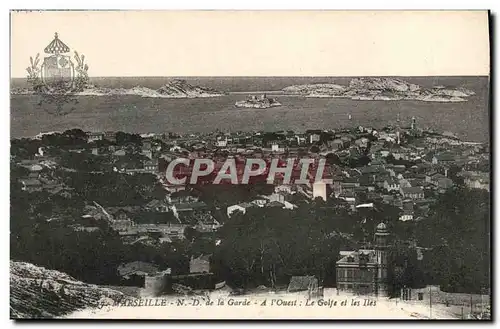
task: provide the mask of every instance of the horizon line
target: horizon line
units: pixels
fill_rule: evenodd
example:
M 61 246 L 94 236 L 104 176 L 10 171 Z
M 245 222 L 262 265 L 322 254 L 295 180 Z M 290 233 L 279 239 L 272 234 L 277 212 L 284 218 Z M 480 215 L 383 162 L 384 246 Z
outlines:
M 448 77 L 461 77 L 465 78 L 470 77 L 490 77 L 490 75 L 351 75 L 348 76 L 344 75 L 340 76 L 330 75 L 288 75 L 284 76 L 278 75 L 272 75 L 266 76 L 258 75 L 254 76 L 248 75 L 235 76 L 215 75 L 146 75 L 130 75 L 118 76 L 115 75 L 111 76 L 89 76 L 90 79 L 103 78 L 353 78 L 366 77 L 375 78 L 379 77 L 388 78 L 425 78 Z M 10 79 L 26 79 L 26 76 L 11 76 Z

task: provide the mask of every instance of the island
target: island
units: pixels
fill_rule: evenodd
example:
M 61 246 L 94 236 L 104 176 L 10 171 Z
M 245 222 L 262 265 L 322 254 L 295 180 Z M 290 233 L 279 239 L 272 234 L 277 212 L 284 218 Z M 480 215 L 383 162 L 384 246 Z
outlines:
M 142 86 L 137 86 L 130 88 L 110 88 L 100 87 L 93 85 L 89 85 L 84 90 L 74 93 L 78 96 L 104 96 L 127 95 L 133 95 L 148 98 L 195 98 L 216 97 L 225 95 L 225 93 L 209 88 L 191 85 L 184 80 L 178 79 L 173 79 L 158 89 L 157 90 Z M 25 88 L 17 88 L 11 90 L 11 94 L 24 95 L 34 94 L 33 90 Z
M 241 108 L 255 108 L 262 109 L 281 106 L 283 105 L 276 100 L 277 99 L 272 98 L 268 98 L 266 94 L 264 94 L 259 97 L 255 96 L 256 95 L 249 96 L 246 100 L 238 101 L 235 104 L 236 107 Z
M 343 85 L 329 83 L 294 85 L 283 88 L 282 91 L 289 94 L 293 94 L 302 95 L 306 97 L 321 98 L 349 98 L 355 100 L 378 100 L 382 101 L 401 100 L 412 100 L 430 102 L 466 102 L 468 97 L 476 94 L 472 91 L 464 88 L 454 88 L 442 86 L 435 86 L 431 88 L 424 88 L 416 84 L 409 83 L 403 80 L 394 78 L 373 78 L 353 78 L 347 86 Z

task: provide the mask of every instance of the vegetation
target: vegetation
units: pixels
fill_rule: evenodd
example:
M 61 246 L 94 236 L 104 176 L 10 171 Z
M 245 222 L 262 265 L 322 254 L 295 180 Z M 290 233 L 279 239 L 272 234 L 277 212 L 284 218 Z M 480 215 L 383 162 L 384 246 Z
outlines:
M 187 272 L 190 257 L 202 254 L 213 254 L 213 269 L 218 277 L 240 287 L 249 288 L 261 285 L 276 287 L 287 283 L 291 275 L 316 275 L 324 285 L 335 285 L 335 266 L 340 250 L 354 250 L 371 241 L 377 224 L 384 220 L 394 237 L 392 281 L 395 287 L 440 284 L 443 291 L 458 292 L 477 292 L 490 285 L 490 194 L 482 190 L 469 190 L 461 184 L 438 197 L 428 217 L 416 222 L 400 222 L 400 208 L 375 202 L 375 209 L 360 209 L 353 213 L 347 203 L 341 199 L 315 200 L 311 202 L 293 202 L 300 206 L 292 211 L 279 208 L 248 208 L 246 214 L 234 213 L 230 219 L 224 218 L 227 206 L 256 199 L 260 194 L 270 194 L 274 187 L 263 182 L 245 185 L 196 185 L 195 192 L 225 224 L 218 232 L 207 235 L 188 228 L 185 233 L 187 239 L 166 244 L 126 246 L 117 234 L 110 229 L 106 222 L 94 223 L 101 229 L 93 232 L 77 232 L 70 226 L 79 223 L 86 204 L 96 201 L 105 207 L 120 206 L 142 206 L 155 199 L 164 199 L 166 193 L 153 174 L 126 175 L 110 171 L 114 164 L 104 158 L 67 150 L 90 147 L 82 130 L 74 129 L 62 133 L 44 136 L 39 140 L 20 139 L 12 141 L 11 156 L 28 159 L 42 147 L 58 151 L 57 157 L 62 169 L 43 169 L 72 189 L 66 196 L 42 192 L 28 193 L 21 190 L 18 179 L 27 176 L 27 170 L 11 164 L 11 258 L 63 271 L 83 281 L 104 284 L 119 284 L 116 267 L 123 262 L 140 260 L 155 263 L 162 268 L 171 267 L 174 274 Z M 334 154 L 327 155 L 328 165 L 364 166 L 370 159 L 363 153 L 343 159 Z M 134 153 L 142 144 L 140 136 L 119 132 L 116 136 L 116 144 L 130 147 Z M 420 247 L 426 248 L 421 259 L 407 241 L 414 241 Z M 448 175 L 459 184 L 458 168 L 452 167 Z M 265 139 L 274 140 L 277 136 L 265 134 Z M 397 162 L 389 157 L 390 163 L 413 164 Z

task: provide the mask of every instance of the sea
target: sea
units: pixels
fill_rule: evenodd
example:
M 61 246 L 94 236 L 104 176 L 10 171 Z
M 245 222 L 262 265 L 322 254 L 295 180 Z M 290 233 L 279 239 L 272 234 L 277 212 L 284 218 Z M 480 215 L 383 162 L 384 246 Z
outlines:
M 411 101 L 371 101 L 336 98 L 308 98 L 283 94 L 276 92 L 287 86 L 298 84 L 331 83 L 347 85 L 352 77 L 113 77 L 91 78 L 91 83 L 99 87 L 118 88 L 128 88 L 139 86 L 157 89 L 172 79 L 184 79 L 190 84 L 228 92 L 225 96 L 209 98 L 183 99 L 145 98 L 138 96 L 80 96 L 72 111 L 63 115 L 55 115 L 50 111 L 46 111 L 35 95 L 11 95 L 11 123 L 10 128 L 11 138 L 32 137 L 42 132 L 61 131 L 77 127 L 86 131 L 121 131 L 135 133 L 193 133 L 218 131 L 270 131 L 285 130 L 304 131 L 308 129 L 335 129 L 359 125 L 380 128 L 397 122 L 398 116 L 401 125 L 409 125 L 414 116 L 418 126 L 443 132 L 448 131 L 467 141 L 488 142 L 490 138 L 489 77 L 396 77 L 426 88 L 441 85 L 449 87 L 463 87 L 476 92 L 466 102 L 454 103 Z M 283 106 L 263 109 L 235 108 L 235 102 L 246 98 L 249 93 L 257 95 L 265 91 L 269 96 L 276 97 Z M 11 79 L 11 88 L 27 86 L 26 79 Z

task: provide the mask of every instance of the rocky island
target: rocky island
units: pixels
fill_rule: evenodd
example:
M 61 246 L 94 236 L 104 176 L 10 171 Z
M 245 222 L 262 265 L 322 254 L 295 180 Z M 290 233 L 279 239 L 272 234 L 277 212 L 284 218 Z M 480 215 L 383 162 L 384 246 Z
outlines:
M 148 98 L 195 98 L 216 97 L 225 95 L 225 93 L 209 88 L 191 85 L 184 80 L 176 79 L 170 81 L 160 88 L 155 90 L 147 87 L 137 86 L 130 88 L 106 88 L 89 85 L 87 88 L 75 94 L 79 96 L 99 96 L 122 95 L 133 95 Z M 27 89 L 12 89 L 10 94 L 32 94 L 34 91 Z
M 235 104 L 236 107 L 241 108 L 254 108 L 263 109 L 273 107 L 278 107 L 283 105 L 277 101 L 277 100 L 273 98 L 269 98 L 264 94 L 259 97 L 257 97 L 254 95 L 249 97 L 245 100 L 241 101 L 237 101 Z
M 295 85 L 286 87 L 282 90 L 287 93 L 302 95 L 306 97 L 312 97 L 349 98 L 355 100 L 379 100 L 383 101 L 396 100 L 413 100 L 431 102 L 462 102 L 467 101 L 467 97 L 475 94 L 474 92 L 463 88 L 449 88 L 442 86 L 437 86 L 430 88 L 424 88 L 416 84 L 409 83 L 400 79 L 390 78 L 353 78 L 350 82 L 348 86 L 327 83 L 317 84 Z

